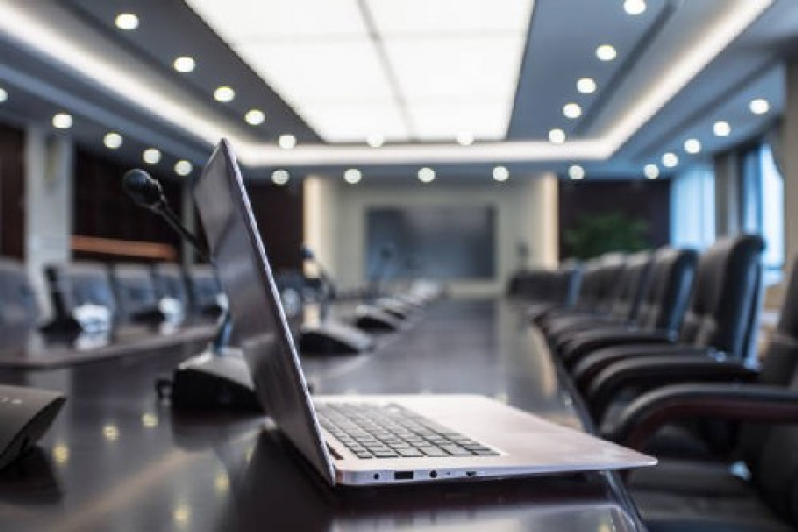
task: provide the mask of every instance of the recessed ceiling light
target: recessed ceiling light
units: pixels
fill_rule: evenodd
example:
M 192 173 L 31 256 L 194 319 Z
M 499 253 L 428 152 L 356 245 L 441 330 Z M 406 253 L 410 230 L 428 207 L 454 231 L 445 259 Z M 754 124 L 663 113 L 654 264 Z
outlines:
M 596 82 L 592 78 L 586 77 L 584 78 L 580 78 L 577 82 L 577 89 L 579 93 L 586 94 L 591 94 L 595 92 L 597 88 Z
M 613 46 L 608 44 L 603 44 L 598 47 L 596 51 L 596 56 L 602 61 L 610 61 L 614 60 L 617 56 L 617 52 Z
M 104 137 L 103 141 L 105 146 L 109 149 L 117 149 L 122 146 L 123 139 L 121 135 L 115 132 L 108 132 Z
M 7 91 L 2 88 L 0 88 L 0 102 L 4 102 L 8 100 L 8 95 Z
M 644 168 L 644 174 L 647 179 L 657 179 L 659 175 L 659 168 L 654 164 L 647 164 Z
M 72 115 L 65 113 L 59 113 L 54 115 L 52 119 L 52 124 L 54 128 L 61 129 L 68 129 L 72 127 L 73 123 L 73 119 Z
M 195 68 L 195 61 L 193 57 L 187 56 L 181 56 L 174 59 L 173 66 L 176 71 L 183 73 L 187 73 L 192 72 Z
M 418 179 L 424 183 L 428 183 L 432 181 L 436 178 L 436 174 L 434 170 L 425 166 L 418 171 Z
M 143 151 L 142 158 L 145 163 L 149 164 L 154 165 L 159 163 L 161 159 L 161 153 L 158 149 L 150 148 Z
M 692 154 L 696 154 L 700 152 L 702 148 L 700 141 L 696 139 L 689 139 L 684 142 L 684 149 L 687 153 Z
M 126 30 L 133 30 L 137 28 L 139 24 L 138 16 L 132 13 L 122 13 L 117 16 L 115 20 L 115 24 L 119 29 Z
M 553 143 L 560 144 L 564 142 L 566 138 L 565 132 L 562 129 L 556 128 L 550 130 L 548 134 L 549 141 Z
M 460 132 L 457 136 L 457 143 L 463 146 L 468 146 L 474 143 L 474 135 L 469 132 Z
M 582 115 L 582 111 L 581 107 L 577 104 L 572 102 L 567 104 L 563 107 L 563 115 L 570 119 L 575 119 Z
M 731 128 L 729 123 L 725 121 L 718 121 L 713 124 L 713 133 L 717 136 L 721 137 L 725 137 L 729 136 L 731 132 Z
M 355 184 L 359 182 L 362 178 L 362 174 L 360 170 L 356 169 L 348 169 L 344 172 L 343 177 L 346 182 L 350 184 Z
M 645 12 L 647 7 L 645 0 L 625 0 L 624 4 L 624 8 L 626 12 L 630 15 L 639 15 Z
M 501 182 L 506 181 L 509 177 L 509 172 L 507 168 L 503 166 L 498 166 L 493 169 L 492 175 L 494 180 Z
M 376 148 L 383 146 L 385 140 L 383 135 L 378 133 L 372 133 L 367 138 L 367 142 L 371 147 Z
M 286 170 L 276 170 L 272 172 L 271 178 L 272 182 L 276 185 L 282 186 L 286 184 L 289 180 L 290 176 L 289 172 Z
M 580 180 L 584 178 L 586 173 L 583 167 L 579 165 L 571 165 L 568 170 L 569 177 L 574 180 Z
M 749 104 L 749 108 L 752 113 L 756 115 L 763 115 L 769 112 L 770 108 L 770 104 L 767 100 L 759 98 L 752 100 Z
M 258 109 L 250 109 L 245 115 L 245 121 L 252 126 L 256 126 L 261 124 L 265 121 L 266 117 L 264 112 Z
M 189 161 L 185 160 L 179 160 L 174 167 L 174 171 L 180 176 L 186 176 L 190 174 L 193 169 L 193 165 Z
M 221 102 L 228 102 L 232 101 L 235 97 L 235 91 L 231 87 L 227 86 L 220 86 L 215 90 L 214 95 L 214 100 Z
M 662 156 L 662 165 L 668 168 L 672 168 L 678 165 L 679 161 L 678 157 L 675 153 L 669 152 Z
M 281 149 L 288 150 L 293 149 L 296 145 L 296 138 L 292 135 L 287 134 L 285 135 L 280 135 L 278 139 L 278 145 Z

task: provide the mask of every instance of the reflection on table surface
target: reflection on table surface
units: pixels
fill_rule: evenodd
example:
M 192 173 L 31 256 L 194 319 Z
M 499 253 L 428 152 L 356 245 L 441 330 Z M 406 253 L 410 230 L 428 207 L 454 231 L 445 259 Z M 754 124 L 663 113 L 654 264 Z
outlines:
M 370 488 L 330 489 L 273 429 L 264 429 L 264 419 L 252 414 L 212 413 L 178 413 L 156 399 L 153 381 L 198 349 L 189 342 L 151 350 L 151 356 L 114 358 L 101 363 L 34 371 L 0 370 L 0 382 L 23 384 L 64 391 L 70 399 L 43 442 L 42 451 L 0 474 L 0 530 L 6 531 L 249 530 L 489 530 L 618 531 L 643 529 L 615 474 L 601 473 L 491 481 Z M 557 370 L 530 335 L 521 312 L 506 303 L 489 300 L 438 302 L 409 330 L 390 338 L 374 353 L 351 357 L 308 357 L 301 362 L 317 393 L 355 393 L 469 392 L 486 394 L 574 427 L 581 421 Z

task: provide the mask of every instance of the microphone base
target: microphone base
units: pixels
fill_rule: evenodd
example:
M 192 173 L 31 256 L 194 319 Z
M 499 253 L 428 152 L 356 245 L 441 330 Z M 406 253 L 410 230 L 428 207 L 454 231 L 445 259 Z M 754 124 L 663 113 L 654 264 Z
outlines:
M 298 337 L 298 347 L 301 354 L 306 355 L 348 355 L 357 354 L 372 350 L 376 344 L 372 336 L 357 328 L 344 323 L 330 320 L 325 320 L 311 325 L 305 324 L 300 329 Z

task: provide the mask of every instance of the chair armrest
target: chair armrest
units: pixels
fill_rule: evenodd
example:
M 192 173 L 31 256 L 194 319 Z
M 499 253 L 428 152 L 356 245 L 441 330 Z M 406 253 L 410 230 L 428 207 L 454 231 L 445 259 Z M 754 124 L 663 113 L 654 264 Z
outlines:
M 607 367 L 597 375 L 585 393 L 585 400 L 595 420 L 600 420 L 613 399 L 622 391 L 632 386 L 645 389 L 686 383 L 711 383 L 752 382 L 757 378 L 758 372 L 741 364 L 737 361 L 719 359 L 715 356 L 687 356 L 683 354 L 645 356 L 619 361 Z
M 628 328 L 613 329 L 605 331 L 600 330 L 588 331 L 577 335 L 560 351 L 561 357 L 568 367 L 574 366 L 578 361 L 589 353 L 603 348 L 633 344 L 672 344 L 676 339 L 674 334 L 664 331 L 658 331 L 640 330 Z
M 601 349 L 589 354 L 573 367 L 571 371 L 574 383 L 580 391 L 589 391 L 594 380 L 604 369 L 618 362 L 642 357 L 646 358 L 664 356 L 673 356 L 681 358 L 694 357 L 701 358 L 718 354 L 718 352 L 711 348 L 680 345 L 648 344 L 641 344 L 607 348 Z
M 641 449 L 649 437 L 665 424 L 678 420 L 713 417 L 729 420 L 776 424 L 798 424 L 798 392 L 775 386 L 746 384 L 678 384 L 666 386 L 643 395 L 628 406 L 621 415 L 621 419 L 612 432 L 605 434 L 607 438 L 632 448 Z

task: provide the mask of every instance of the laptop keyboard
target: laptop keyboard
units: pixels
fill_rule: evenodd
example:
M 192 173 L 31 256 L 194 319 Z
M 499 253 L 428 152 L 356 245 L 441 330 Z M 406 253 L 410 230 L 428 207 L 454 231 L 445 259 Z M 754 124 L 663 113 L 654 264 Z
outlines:
M 460 433 L 455 432 L 401 406 L 394 404 L 381 405 L 353 403 L 333 403 L 315 406 L 321 426 L 337 439 L 359 459 L 411 457 L 486 456 L 499 454 L 498 452 Z

